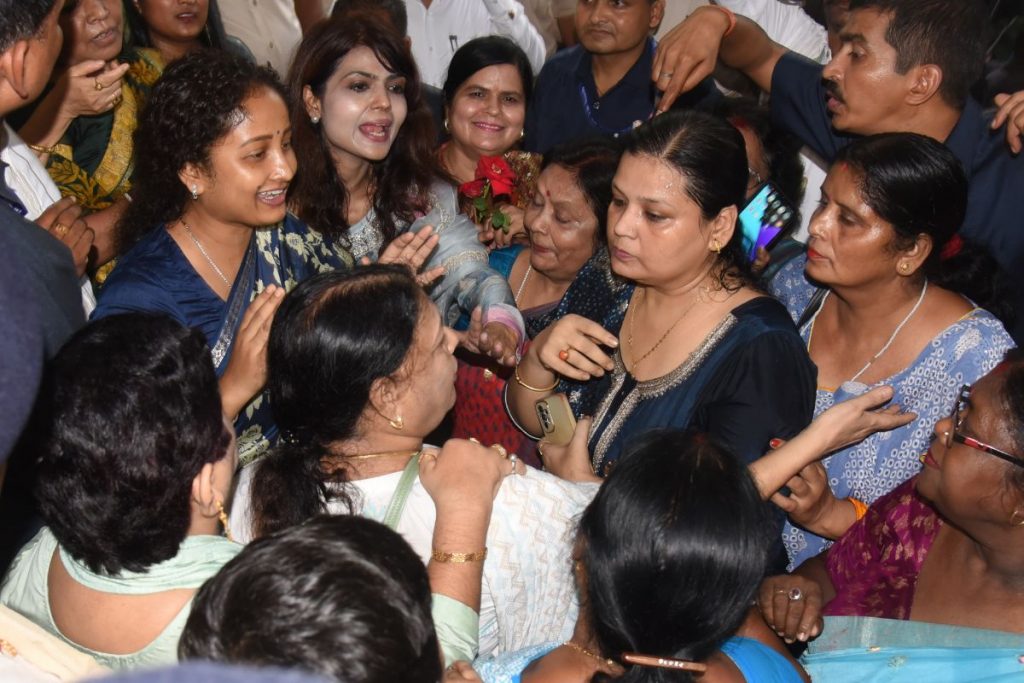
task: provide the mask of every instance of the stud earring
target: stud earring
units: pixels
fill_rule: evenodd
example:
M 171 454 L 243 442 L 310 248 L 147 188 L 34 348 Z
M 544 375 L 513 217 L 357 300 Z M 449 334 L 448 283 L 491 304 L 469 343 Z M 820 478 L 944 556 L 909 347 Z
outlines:
M 229 519 L 222 502 L 218 500 L 216 504 L 219 520 L 223 527 L 225 536 L 229 541 L 233 541 L 232 535 L 230 530 Z
M 197 185 L 193 184 L 190 189 L 191 193 L 191 196 L 194 201 L 199 199 L 199 194 Z
M 906 262 L 901 262 L 899 266 L 899 269 L 901 273 L 906 273 L 908 272 L 910 268 L 910 264 Z
M 404 418 L 399 414 L 396 418 L 388 420 L 391 427 L 396 430 L 400 431 L 404 429 Z
M 443 126 L 446 133 L 450 133 L 450 128 L 449 121 L 447 117 L 446 116 L 443 122 Z
M 1010 520 L 1010 526 L 1016 526 L 1014 527 L 1024 526 L 1024 515 L 1022 515 L 1020 509 L 1016 508 L 1012 514 Z
M 522 140 L 525 136 L 525 128 L 523 129 L 521 129 L 521 131 L 519 135 L 520 140 Z
M 722 247 L 717 239 L 712 241 L 711 247 L 711 251 L 713 251 L 718 256 L 721 252 Z
M 317 125 L 320 121 L 321 120 L 319 115 L 311 115 L 310 120 L 313 125 Z

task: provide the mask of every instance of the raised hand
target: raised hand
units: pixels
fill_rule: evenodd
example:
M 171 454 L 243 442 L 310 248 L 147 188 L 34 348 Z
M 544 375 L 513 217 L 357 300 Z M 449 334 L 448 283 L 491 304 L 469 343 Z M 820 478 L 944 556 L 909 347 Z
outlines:
M 768 577 L 762 583 L 756 600 L 766 624 L 788 643 L 799 641 L 805 642 L 818 636 L 823 628 L 821 614 L 823 606 L 823 593 L 821 587 L 817 582 L 797 574 Z
M 444 267 L 440 266 L 421 272 L 424 265 L 437 246 L 440 237 L 434 233 L 432 226 L 425 226 L 417 232 L 407 232 L 398 236 L 387 245 L 377 261 L 383 264 L 397 263 L 406 265 L 415 273 L 417 282 L 422 286 L 427 286 L 444 276 Z M 365 256 L 361 261 L 361 265 L 368 265 L 372 262 Z
M 233 420 L 238 413 L 265 385 L 267 376 L 266 352 L 270 329 L 273 318 L 284 297 L 285 292 L 283 288 L 271 284 L 251 302 L 240 324 L 227 367 L 219 382 L 224 413 Z

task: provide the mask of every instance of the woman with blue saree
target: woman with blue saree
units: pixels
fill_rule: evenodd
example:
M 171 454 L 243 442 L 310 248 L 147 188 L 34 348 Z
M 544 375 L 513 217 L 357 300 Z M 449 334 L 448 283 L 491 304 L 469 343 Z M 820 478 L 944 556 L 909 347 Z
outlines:
M 243 464 L 259 456 L 277 435 L 262 390 L 265 379 L 265 348 L 271 319 L 285 291 L 312 274 L 351 266 L 349 254 L 286 212 L 285 197 L 296 167 L 284 90 L 272 71 L 219 50 L 190 54 L 167 68 L 141 118 L 135 142 L 147 152 L 139 156 L 135 199 L 118 227 L 122 256 L 105 285 L 94 318 L 129 311 L 159 311 L 203 332 L 212 351 L 220 385 L 224 413 L 234 420 Z
M 791 641 L 813 639 L 804 663 L 813 678 L 830 681 L 873 680 L 984 681 L 1019 680 L 1024 667 L 1021 657 L 1024 608 L 1024 456 L 1024 355 L 1013 349 L 1004 362 L 971 386 L 962 387 L 949 415 L 936 423 L 930 448 L 921 457 L 923 471 L 871 505 L 863 516 L 830 549 L 802 564 L 793 574 L 769 578 L 762 584 L 758 602 L 769 626 Z

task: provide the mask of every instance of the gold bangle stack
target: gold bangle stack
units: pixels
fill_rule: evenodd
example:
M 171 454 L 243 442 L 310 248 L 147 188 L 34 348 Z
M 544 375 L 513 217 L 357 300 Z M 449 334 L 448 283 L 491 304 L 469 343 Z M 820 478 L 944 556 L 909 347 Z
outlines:
M 519 366 L 517 365 L 514 370 L 514 378 L 517 384 L 530 391 L 537 393 L 545 393 L 551 391 L 557 387 L 560 380 L 556 378 L 555 382 L 548 387 L 541 388 L 532 386 L 523 381 L 519 373 Z
M 485 560 L 487 556 L 487 549 L 485 548 L 479 551 L 467 553 L 457 552 L 444 552 L 437 550 L 433 551 L 431 557 L 434 561 L 441 563 L 458 563 L 481 562 Z

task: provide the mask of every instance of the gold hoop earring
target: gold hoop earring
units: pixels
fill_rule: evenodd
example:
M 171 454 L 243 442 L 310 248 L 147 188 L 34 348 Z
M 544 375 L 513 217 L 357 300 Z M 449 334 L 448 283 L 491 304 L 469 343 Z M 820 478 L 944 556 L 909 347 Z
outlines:
M 219 499 L 216 503 L 219 520 L 223 527 L 225 537 L 230 541 L 234 540 L 230 531 L 229 518 L 223 504 Z
M 399 414 L 396 418 L 388 420 L 391 427 L 396 430 L 400 431 L 404 429 L 404 418 Z
M 1010 526 L 1017 527 L 1024 526 L 1024 515 L 1018 507 L 1011 515 L 1010 522 Z
M 722 248 L 718 240 L 713 240 L 711 245 L 711 249 L 716 255 L 720 255 Z

